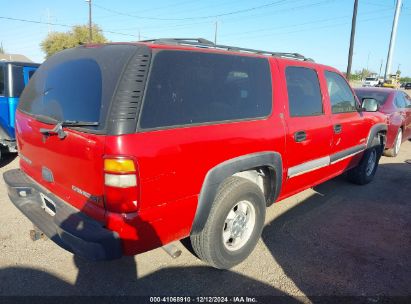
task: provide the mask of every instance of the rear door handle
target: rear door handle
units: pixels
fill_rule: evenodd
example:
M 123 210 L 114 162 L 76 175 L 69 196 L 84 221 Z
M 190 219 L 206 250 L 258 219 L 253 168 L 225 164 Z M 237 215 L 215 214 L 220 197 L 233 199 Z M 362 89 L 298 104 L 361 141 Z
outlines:
M 339 124 L 337 124 L 333 126 L 334 130 L 334 133 L 337 134 L 341 133 L 342 129 L 342 126 Z
M 296 142 L 301 142 L 305 140 L 306 140 L 307 136 L 305 131 L 299 131 L 295 133 L 294 134 L 294 138 Z

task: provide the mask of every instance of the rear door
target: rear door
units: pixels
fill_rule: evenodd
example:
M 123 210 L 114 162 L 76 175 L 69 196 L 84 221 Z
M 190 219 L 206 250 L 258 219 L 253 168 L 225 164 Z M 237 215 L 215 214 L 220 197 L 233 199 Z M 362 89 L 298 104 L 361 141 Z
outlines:
M 313 67 L 307 66 L 299 66 L 299 62 L 289 62 L 283 69 L 285 75 L 288 100 L 288 114 L 286 118 L 288 129 L 286 141 L 287 153 L 286 158 L 288 169 L 288 179 L 285 187 L 287 192 L 294 193 L 307 186 L 317 183 L 329 175 L 329 158 L 333 136 L 330 118 L 326 111 L 324 104 L 325 99 L 321 91 L 318 74 L 317 70 Z
M 325 70 L 324 72 L 331 108 L 331 115 L 333 135 L 333 143 L 331 159 L 331 164 L 336 164 L 342 171 L 348 166 L 352 167 L 356 163 L 351 163 L 352 157 L 360 153 L 365 150 L 370 127 L 363 117 L 363 113 L 358 112 L 356 105 L 357 101 L 350 87 L 344 77 L 334 71 Z
M 104 153 L 104 136 L 93 134 L 93 129 L 85 130 L 69 128 L 63 128 L 66 135 L 65 139 L 53 134 L 46 136 L 42 130 L 51 130 L 60 121 L 67 120 L 100 121 L 101 96 L 102 92 L 101 77 L 97 63 L 88 59 L 80 59 L 53 65 L 47 72 L 43 72 L 33 77 L 27 92 L 23 93 L 16 126 L 21 168 L 30 176 L 62 199 L 70 202 L 79 209 L 83 209 L 94 200 L 97 206 L 102 203 L 102 166 L 101 159 Z

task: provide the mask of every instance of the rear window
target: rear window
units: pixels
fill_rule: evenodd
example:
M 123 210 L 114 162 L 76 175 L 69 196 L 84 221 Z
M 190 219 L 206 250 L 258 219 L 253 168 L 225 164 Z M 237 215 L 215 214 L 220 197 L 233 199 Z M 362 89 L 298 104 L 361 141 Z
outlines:
M 61 52 L 47 60 L 33 75 L 28 85 L 22 94 L 19 109 L 24 112 L 33 115 L 38 119 L 48 122 L 44 117 L 59 121 L 66 120 L 94 122 L 99 122 L 99 127 L 86 127 L 92 129 L 104 129 L 108 110 L 118 81 L 124 66 L 135 52 L 135 47 L 126 45 L 109 45 L 98 48 L 89 48 L 81 47 Z
M 383 105 L 386 101 L 388 98 L 389 94 L 388 92 L 380 91 L 360 90 L 355 90 L 355 92 L 360 102 L 365 98 L 373 98 L 380 104 L 378 105 Z
M 66 120 L 99 121 L 100 116 L 102 87 L 102 77 L 100 68 L 96 61 L 89 59 L 78 59 L 66 61 L 60 64 L 48 71 L 46 81 L 36 83 L 38 95 L 30 102 L 25 104 L 23 109 L 35 115 L 43 115 L 59 121 Z
M 366 81 L 377 81 L 377 78 L 365 78 Z
M 140 128 L 156 128 L 194 124 L 264 117 L 270 114 L 272 105 L 272 95 L 270 71 L 267 59 L 253 57 L 181 51 L 160 51 L 155 55 L 147 88 L 140 120 Z

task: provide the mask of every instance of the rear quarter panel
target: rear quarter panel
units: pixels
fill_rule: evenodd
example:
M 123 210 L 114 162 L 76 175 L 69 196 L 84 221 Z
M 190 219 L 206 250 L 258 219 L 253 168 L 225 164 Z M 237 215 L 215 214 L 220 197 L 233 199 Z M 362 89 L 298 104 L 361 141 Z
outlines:
M 284 155 L 284 123 L 279 113 L 283 112 L 281 90 L 276 81 L 272 80 L 273 92 L 273 114 L 266 118 L 254 120 L 211 124 L 207 125 L 189 126 L 153 131 L 141 131 L 134 134 L 115 137 L 111 136 L 106 137 L 106 145 L 105 154 L 110 155 L 132 155 L 137 159 L 140 184 L 139 216 L 141 220 L 150 223 L 163 243 L 182 238 L 189 235 L 196 210 L 200 191 L 206 175 L 210 169 L 227 160 L 243 155 L 265 151 L 274 151 Z M 276 79 L 277 71 L 275 64 L 271 62 L 272 79 Z

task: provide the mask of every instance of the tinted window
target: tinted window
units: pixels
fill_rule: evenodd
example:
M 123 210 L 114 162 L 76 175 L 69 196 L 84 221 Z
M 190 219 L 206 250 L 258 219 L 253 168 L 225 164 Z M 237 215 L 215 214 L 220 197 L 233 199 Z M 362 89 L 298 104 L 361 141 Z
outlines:
M 15 65 L 11 65 L 12 75 L 12 85 L 10 95 L 10 97 L 20 97 L 21 94 L 25 86 L 24 79 L 23 68 L 24 67 Z
M 108 45 L 103 47 L 93 48 L 87 48 L 81 47 L 65 50 L 51 57 L 40 66 L 32 76 L 21 97 L 19 109 L 27 114 L 38 115 L 37 119 L 48 122 L 48 117 L 57 120 L 80 120 L 100 123 L 98 127 L 88 127 L 86 128 L 104 130 L 106 123 L 106 118 L 120 77 L 125 65 L 136 52 L 136 47 L 128 45 Z
M 25 110 L 32 114 L 43 115 L 59 120 L 70 120 L 99 121 L 99 117 L 101 104 L 101 88 L 102 84 L 101 77 L 101 72 L 99 66 L 94 60 L 88 59 L 79 59 L 77 60 L 67 61 L 60 64 L 49 71 L 45 81 L 41 81 L 36 77 L 32 78 L 36 89 L 35 95 L 32 99 L 32 102 L 26 104 Z
M 334 72 L 325 71 L 325 75 L 332 109 L 332 113 L 338 113 L 351 112 L 356 111 L 356 103 L 355 98 L 352 92 L 345 79 L 340 75 Z
M 4 67 L 2 66 L 0 66 L 0 96 L 4 96 L 5 94 L 5 89 L 4 72 Z
M 313 116 L 323 114 L 322 97 L 320 87 L 316 71 L 312 69 L 301 67 L 286 67 L 286 76 L 289 106 L 290 116 L 294 117 L 303 116 Z
M 378 105 L 383 105 L 386 101 L 389 95 L 389 93 L 384 91 L 374 91 L 358 89 L 355 89 L 355 92 L 359 100 L 362 101 L 362 99 L 367 98 L 373 98 L 380 104 Z
M 28 78 L 31 79 L 35 72 L 35 70 L 30 70 L 28 73 Z
M 154 58 L 140 120 L 140 127 L 145 128 L 150 128 L 241 119 L 263 117 L 268 115 L 271 111 L 272 102 L 270 70 L 267 59 L 261 58 L 194 52 L 170 51 L 160 51 Z

